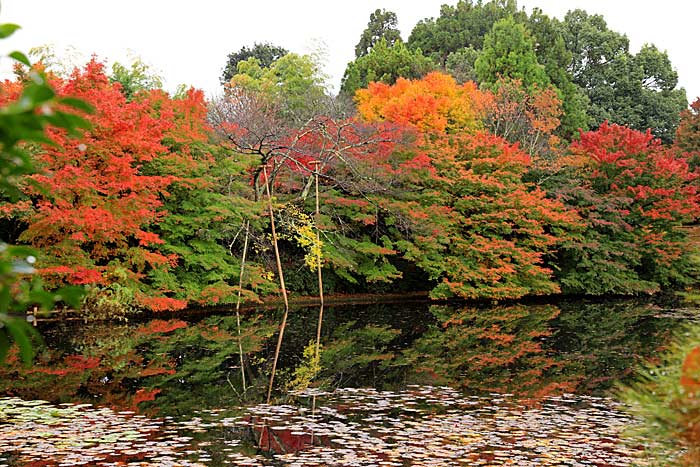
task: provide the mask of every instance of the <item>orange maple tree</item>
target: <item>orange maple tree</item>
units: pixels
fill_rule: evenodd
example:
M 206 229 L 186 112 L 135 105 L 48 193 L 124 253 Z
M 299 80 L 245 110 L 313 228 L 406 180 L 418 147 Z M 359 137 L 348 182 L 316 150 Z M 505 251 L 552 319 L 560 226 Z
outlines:
M 481 120 L 491 98 L 489 94 L 480 92 L 474 82 L 467 82 L 459 86 L 451 76 L 434 71 L 420 80 L 408 80 L 400 77 L 394 85 L 374 82 L 365 89 L 358 90 L 355 97 L 358 111 L 366 121 L 373 122 L 385 121 L 412 126 L 423 132 L 454 133 L 482 128 Z
M 357 91 L 359 113 L 369 121 L 387 121 L 412 126 L 422 132 L 417 151 L 422 155 L 420 166 L 403 166 L 407 179 L 413 184 L 412 193 L 405 194 L 402 199 L 382 202 L 386 208 L 402 212 L 410 234 L 409 239 L 397 243 L 405 258 L 414 262 L 439 283 L 432 293 L 436 297 L 459 296 L 469 298 L 513 298 L 531 294 L 553 293 L 559 290 L 551 277 L 551 271 L 543 265 L 545 256 L 552 251 L 565 231 L 576 223 L 577 215 L 558 201 L 548 199 L 543 191 L 521 179 L 531 162 L 529 155 L 499 137 L 479 130 L 482 112 L 490 98 L 470 84 L 459 86 L 449 77 L 435 72 L 422 80 L 397 82 L 395 86 L 371 85 L 367 91 Z

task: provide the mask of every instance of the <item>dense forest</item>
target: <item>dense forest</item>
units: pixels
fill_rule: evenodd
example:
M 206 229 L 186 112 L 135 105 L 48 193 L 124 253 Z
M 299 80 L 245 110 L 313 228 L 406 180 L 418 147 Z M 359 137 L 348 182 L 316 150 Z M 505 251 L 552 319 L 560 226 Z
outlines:
M 415 438 L 439 438 L 464 457 L 464 446 L 484 441 L 483 458 L 494 462 L 494 439 L 473 431 L 479 412 L 503 431 L 504 446 L 523 433 L 530 453 L 539 466 L 545 454 L 554 462 L 590 457 L 588 452 L 549 457 L 547 449 L 564 446 L 559 429 L 567 424 L 572 445 L 600 445 L 597 455 L 630 458 L 656 444 L 674 454 L 668 465 L 700 464 L 700 331 L 686 322 L 697 317 L 697 304 L 660 308 L 654 293 L 679 290 L 686 304 L 700 300 L 700 96 L 690 104 L 667 53 L 648 43 L 634 53 L 625 34 L 609 29 L 603 17 L 574 9 L 561 19 L 519 8 L 515 0 L 458 0 L 402 37 L 394 11 L 372 11 L 336 94 L 331 91 L 318 56 L 299 54 L 268 42 L 250 44 L 222 58 L 221 97 L 206 98 L 202 91 L 183 86 L 168 94 L 161 77 L 140 60 L 109 66 L 96 57 L 68 72 L 46 48 L 8 54 L 16 62 L 14 79 L 0 83 L 0 393 L 0 454 L 0 465 L 41 465 L 64 413 L 77 441 L 53 443 L 82 451 L 140 438 L 151 452 L 158 443 L 131 428 L 148 420 L 127 415 L 144 408 L 154 416 L 189 414 L 198 434 L 158 446 L 166 454 L 192 440 L 212 426 L 228 442 L 273 458 L 272 438 L 279 439 L 277 454 L 323 447 L 382 445 L 382 465 L 393 455 L 411 455 Z M 389 415 L 411 413 L 409 429 L 435 422 L 439 433 L 409 431 L 410 448 L 402 453 L 393 434 L 380 444 L 355 435 L 361 418 L 341 414 L 367 393 L 366 423 L 387 435 Z M 282 430 L 269 429 L 268 414 L 292 414 L 291 405 L 273 405 L 273 391 L 278 399 L 311 398 L 311 421 L 351 419 L 349 430 L 312 425 L 309 440 L 298 424 Z M 45 326 L 53 343 L 45 346 L 32 326 L 39 309 L 66 311 Z M 634 424 L 642 440 L 626 451 L 616 438 L 625 424 Z M 401 297 L 395 307 L 380 303 L 359 309 L 347 302 L 381 296 Z M 76 418 L 91 403 L 129 411 L 102 410 L 85 425 Z M 94 421 L 111 418 L 130 429 L 108 436 Z M 236 416 L 202 426 L 202 407 Z M 41 442 L 29 454 L 29 464 L 13 464 L 24 441 Z M 315 404 L 349 390 L 336 411 Z M 254 465 L 233 452 L 218 465 Z M 623 399 L 638 422 L 618 417 L 619 403 Z M 304 296 L 318 297 L 318 309 L 301 307 Z M 0 24 L 0 40 L 14 33 L 16 25 Z M 528 424 L 554 430 L 530 437 Z M 265 405 L 237 411 L 267 393 Z M 324 318 L 324 294 L 337 296 Z M 490 412 L 501 404 L 514 412 L 504 417 Z M 300 299 L 290 320 L 288 294 Z M 627 378 L 641 362 L 645 366 L 632 384 Z M 592 420 L 596 438 L 579 429 Z M 285 331 L 292 344 L 280 352 Z M 503 430 L 503 419 L 522 426 Z M 102 433 L 87 437 L 86 425 Z M 128 448 L 125 456 L 147 454 Z M 518 396 L 527 403 L 510 407 Z
M 31 246 L 39 252 L 35 267 L 48 291 L 72 284 L 83 287 L 82 312 L 117 316 L 136 310 L 175 310 L 198 304 L 207 305 L 259 300 L 280 292 L 275 256 L 277 245 L 287 289 L 297 295 L 318 295 L 317 268 L 322 268 L 326 293 L 375 293 L 425 291 L 433 298 L 508 299 L 550 294 L 635 295 L 690 285 L 700 271 L 698 256 L 686 245 L 688 229 L 700 216 L 699 100 L 690 106 L 667 54 L 651 44 L 632 54 L 626 35 L 609 29 L 603 17 L 575 9 L 559 21 L 536 9 L 529 15 L 512 0 L 464 1 L 442 8 L 438 17 L 421 20 L 403 41 L 393 11 L 378 10 L 371 14 L 336 96 L 330 93 L 317 59 L 268 43 L 256 43 L 228 55 L 221 78 L 223 97 L 207 101 L 201 91 L 183 88 L 171 95 L 161 89 L 161 80 L 139 61 L 109 69 L 96 58 L 66 75 L 41 64 L 16 67 L 17 80 L 1 84 L 0 105 L 18 101 L 33 73 L 43 72 L 55 94 L 40 109 L 65 109 L 65 98 L 89 105 L 56 114 L 46 122 L 48 137 L 24 145 L 33 162 L 33 171 L 16 174 L 1 203 L 0 238 L 9 244 Z M 78 132 L 65 122 L 80 117 L 90 124 Z M 316 215 L 314 185 L 317 177 L 320 213 Z

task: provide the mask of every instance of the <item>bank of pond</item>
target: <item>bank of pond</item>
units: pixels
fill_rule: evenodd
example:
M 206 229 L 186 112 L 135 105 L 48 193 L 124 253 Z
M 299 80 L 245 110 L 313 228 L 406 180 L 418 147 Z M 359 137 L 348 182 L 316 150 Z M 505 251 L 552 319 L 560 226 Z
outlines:
M 240 330 L 234 312 L 114 323 L 65 321 L 39 324 L 45 341 L 32 366 L 24 366 L 12 352 L 0 372 L 0 466 L 126 465 L 151 466 L 458 466 L 462 465 L 573 466 L 651 465 L 645 459 L 652 445 L 627 436 L 639 423 L 619 401 L 620 384 L 628 384 L 641 363 L 653 360 L 686 325 L 687 317 L 653 300 L 571 300 L 553 304 L 470 305 L 459 303 L 437 305 L 422 301 L 393 304 L 338 305 L 325 308 L 320 363 L 314 360 L 317 312 L 315 307 L 291 310 L 278 366 L 272 404 L 263 404 L 280 322 L 276 312 L 249 310 L 241 316 Z

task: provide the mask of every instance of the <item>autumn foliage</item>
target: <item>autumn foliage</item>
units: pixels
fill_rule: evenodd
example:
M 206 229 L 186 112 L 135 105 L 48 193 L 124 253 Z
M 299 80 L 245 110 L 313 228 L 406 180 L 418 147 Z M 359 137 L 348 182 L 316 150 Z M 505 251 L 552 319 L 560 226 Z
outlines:
M 366 121 L 372 122 L 385 121 L 412 126 L 423 132 L 456 133 L 481 127 L 481 118 L 489 100 L 489 96 L 480 92 L 474 82 L 468 82 L 460 86 L 450 75 L 434 72 L 419 80 L 408 80 L 400 77 L 394 85 L 387 85 L 383 83 L 371 83 L 367 89 L 357 90 L 356 99 L 358 111 Z
M 49 135 L 54 144 L 36 148 L 35 156 L 40 172 L 24 184 L 25 200 L 3 207 L 4 211 L 20 218 L 27 226 L 20 236 L 20 240 L 42 249 L 45 256 L 40 272 L 50 284 L 90 284 L 106 286 L 116 282 L 138 286 L 148 270 L 172 268 L 178 257 L 160 253 L 157 246 L 164 242 L 151 228 L 166 214 L 161 208 L 169 186 L 178 178 L 169 174 L 144 174 L 144 167 L 155 160 L 171 156 L 163 141 L 167 136 L 175 139 L 191 138 L 191 133 L 183 133 L 177 110 L 168 98 L 157 92 L 127 102 L 117 85 L 110 84 L 101 64 L 93 60 L 81 70 L 77 70 L 67 79 L 54 78 L 54 85 L 59 95 L 78 97 L 96 107 L 94 115 L 87 116 L 92 125 L 91 129 L 77 137 L 58 130 L 51 130 Z M 135 297 L 148 297 L 140 303 L 149 308 L 182 308 L 186 303 L 165 297 L 158 291 L 151 290 Z
M 560 240 L 559 233 L 576 222 L 576 214 L 557 201 L 547 199 L 546 193 L 522 179 L 531 162 L 529 156 L 500 137 L 478 130 L 482 116 L 476 110 L 491 100 L 491 95 L 480 93 L 471 82 L 460 87 L 449 77 L 434 73 L 419 82 L 399 82 L 394 86 L 370 87 L 366 94 L 358 90 L 358 109 L 367 120 L 383 118 L 398 124 L 411 124 L 423 133 L 416 150 L 424 155 L 424 166 L 405 170 L 418 171 L 422 176 L 409 178 L 416 180 L 424 196 L 407 199 L 404 204 L 394 203 L 394 208 L 403 210 L 413 233 L 412 240 L 398 243 L 405 256 L 427 272 L 439 283 L 432 293 L 434 297 L 495 298 L 513 298 L 531 294 L 556 293 L 559 289 L 550 276 L 552 271 L 543 266 L 543 259 Z M 439 89 L 439 99 L 423 100 L 414 96 L 415 92 Z
M 663 146 L 660 140 L 654 138 L 649 130 L 645 133 L 617 125 L 603 124 L 597 131 L 581 133 L 580 141 L 574 142 L 571 147 L 572 153 L 587 156 L 591 182 L 600 192 L 627 196 L 630 200 L 630 215 L 640 222 L 652 224 L 656 219 L 679 225 L 693 220 L 700 214 L 700 202 L 696 188 L 691 183 L 698 175 L 690 172 L 687 161 L 683 156 L 679 156 L 671 149 Z
M 700 98 L 697 98 L 690 106 L 690 108 L 686 109 L 682 112 L 674 143 L 674 147 L 687 155 L 690 169 L 697 173 L 700 172 Z
M 698 98 L 691 104 L 689 109 L 685 109 L 681 114 L 681 119 L 676 134 L 675 145 L 685 152 L 696 152 L 700 151 L 700 98 Z
M 403 356 L 412 372 L 409 378 L 417 382 L 433 384 L 446 384 L 476 393 L 508 393 L 517 392 L 523 400 L 540 400 L 545 397 L 575 390 L 581 376 L 564 371 L 565 363 L 556 359 L 542 344 L 541 340 L 551 335 L 552 331 L 545 324 L 559 314 L 559 310 L 550 306 L 517 306 L 493 307 L 487 310 L 467 307 L 455 310 L 445 307 L 435 306 L 431 308 L 432 314 L 436 316 L 438 325 L 429 328 Z
M 542 89 L 537 86 L 526 89 L 519 80 L 507 80 L 502 78 L 497 81 L 492 92 L 492 97 L 485 113 L 485 119 L 488 130 L 512 143 L 519 143 L 522 150 L 534 157 L 547 158 L 559 142 L 559 138 L 554 134 L 560 125 L 563 113 L 562 104 L 555 89 L 551 86 Z
M 697 174 L 690 171 L 687 156 L 663 145 L 648 132 L 644 133 L 617 125 L 602 124 L 599 130 L 581 133 L 580 141 L 572 143 L 570 150 L 570 166 L 562 170 L 563 177 L 550 191 L 576 209 L 584 220 L 586 227 L 580 235 L 568 238 L 559 258 L 560 278 L 567 291 L 602 293 L 629 293 L 658 291 L 661 287 L 687 280 L 688 258 L 683 225 L 694 221 L 700 213 L 700 201 L 696 182 Z
M 685 113 L 675 148 L 664 146 L 650 134 L 604 123 L 597 131 L 585 132 L 566 151 L 556 135 L 563 110 L 554 88 L 523 87 L 519 81 L 502 79 L 489 90 L 480 90 L 474 82 L 459 83 L 438 71 L 416 80 L 400 78 L 392 85 L 374 83 L 356 92 L 357 118 L 313 112 L 300 120 L 278 110 L 286 105 L 282 96 L 264 95 L 252 88 L 232 89 L 222 102 L 208 106 L 201 92 L 190 90 L 173 97 L 160 90 L 143 89 L 126 96 L 95 59 L 66 78 L 52 77 L 58 94 L 80 98 L 96 107 L 91 128 L 78 136 L 52 129 L 50 136 L 54 143 L 31 148 L 41 172 L 22 181 L 23 199 L 1 205 L 9 226 L 4 234 L 43 250 L 39 271 L 49 285 L 76 284 L 90 287 L 90 304 L 105 308 L 124 301 L 129 307 L 161 311 L 179 309 L 190 303 L 210 304 L 231 303 L 237 295 L 243 226 L 249 225 L 251 248 L 242 293 L 249 300 L 275 291 L 268 216 L 264 215 L 265 183 L 272 189 L 284 263 L 297 272 L 289 278 L 290 289 L 315 294 L 307 261 L 311 248 L 320 248 L 328 285 L 338 292 L 382 291 L 381 283 L 399 284 L 409 290 L 428 287 L 435 298 L 504 299 L 563 292 L 599 294 L 652 292 L 669 285 L 686 283 L 689 272 L 682 228 L 699 217 L 698 174 L 693 165 L 694 151 L 684 143 L 691 140 L 693 112 Z M 321 217 L 312 217 L 314 172 L 319 173 Z M 3 83 L 2 99 L 11 100 L 22 90 L 20 81 Z M 322 246 L 310 240 L 317 222 L 322 231 Z

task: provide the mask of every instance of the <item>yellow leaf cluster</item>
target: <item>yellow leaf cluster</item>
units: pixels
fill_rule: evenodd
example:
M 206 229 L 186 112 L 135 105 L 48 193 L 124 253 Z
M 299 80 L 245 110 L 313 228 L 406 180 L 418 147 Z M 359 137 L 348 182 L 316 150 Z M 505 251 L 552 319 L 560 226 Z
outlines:
M 299 207 L 293 204 L 287 204 L 284 209 L 285 216 L 284 223 L 287 232 L 282 233 L 281 237 L 295 241 L 300 248 L 305 251 L 304 260 L 305 264 L 313 271 L 317 270 L 322 265 L 323 259 L 322 249 L 323 243 L 316 235 L 315 225 L 310 215 L 300 210 Z M 320 258 L 321 264 L 318 263 Z

